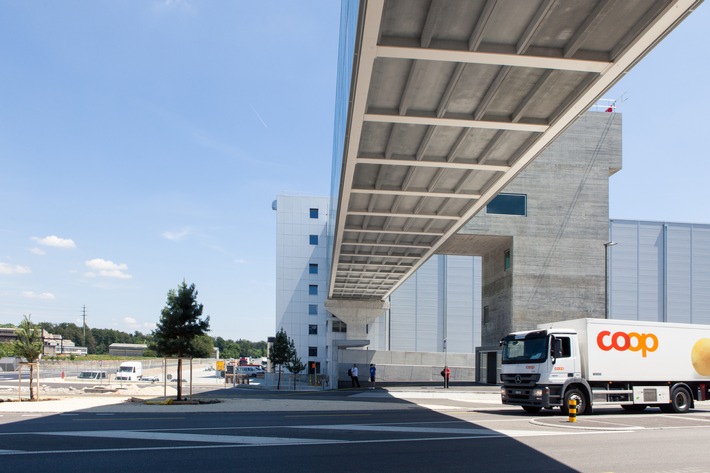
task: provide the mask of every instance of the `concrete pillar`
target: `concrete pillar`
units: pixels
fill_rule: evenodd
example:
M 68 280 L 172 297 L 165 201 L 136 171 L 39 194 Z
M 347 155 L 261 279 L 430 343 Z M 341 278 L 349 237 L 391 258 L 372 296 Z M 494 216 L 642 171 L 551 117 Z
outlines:
M 332 349 L 332 356 L 333 362 L 329 373 L 332 388 L 338 388 L 338 371 L 342 358 L 342 350 L 367 347 L 370 342 L 367 332 L 367 326 L 372 323 L 389 309 L 390 305 L 389 301 L 375 300 L 360 300 L 326 299 L 325 308 L 343 322 L 347 324 L 346 340 L 333 340 Z
M 326 309 L 347 324 L 347 340 L 368 341 L 365 345 L 369 344 L 367 332 L 367 325 L 372 323 L 389 309 L 389 301 L 375 300 L 355 300 L 333 299 L 327 299 L 325 302 Z

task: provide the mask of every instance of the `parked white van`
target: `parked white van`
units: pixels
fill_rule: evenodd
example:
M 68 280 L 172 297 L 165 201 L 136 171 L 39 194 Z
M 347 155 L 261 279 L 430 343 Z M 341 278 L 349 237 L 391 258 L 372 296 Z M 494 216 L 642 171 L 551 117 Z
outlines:
M 142 377 L 142 362 L 138 361 L 130 361 L 121 363 L 115 377 L 115 381 L 139 381 Z

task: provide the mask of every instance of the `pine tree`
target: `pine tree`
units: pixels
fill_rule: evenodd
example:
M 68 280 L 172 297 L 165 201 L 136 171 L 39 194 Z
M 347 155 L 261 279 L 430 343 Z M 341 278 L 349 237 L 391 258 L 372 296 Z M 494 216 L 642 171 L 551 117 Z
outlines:
M 278 375 L 277 390 L 281 389 L 280 388 L 281 374 L 283 365 L 287 363 L 292 356 L 291 351 L 291 343 L 286 333 L 282 328 L 276 335 L 273 345 L 269 353 L 268 357 L 272 364 L 278 368 Z
M 200 318 L 203 312 L 203 305 L 197 302 L 197 292 L 193 283 L 189 287 L 184 280 L 178 287 L 177 291 L 173 289 L 168 291 L 166 306 L 162 309 L 161 317 L 156 329 L 153 333 L 156 350 L 161 355 L 178 357 L 177 378 L 177 399 L 182 400 L 182 357 L 195 356 L 195 346 L 193 342 L 195 338 L 209 331 L 209 316 L 204 319 Z
M 297 352 L 293 340 L 289 338 L 289 358 L 286 363 L 286 367 L 294 376 L 294 389 L 296 389 L 296 383 L 297 375 L 303 371 L 307 366 L 302 362 L 301 358 L 297 356 Z

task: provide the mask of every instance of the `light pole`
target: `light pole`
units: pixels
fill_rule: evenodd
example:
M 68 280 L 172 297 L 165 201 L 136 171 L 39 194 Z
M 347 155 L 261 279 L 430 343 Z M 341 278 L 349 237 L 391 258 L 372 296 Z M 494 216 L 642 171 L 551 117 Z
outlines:
M 618 244 L 612 241 L 608 241 L 604 243 L 605 253 L 605 307 L 604 311 L 605 319 L 609 319 L 608 301 L 609 303 L 608 293 L 609 283 L 608 278 L 609 280 L 608 265 L 608 257 L 609 247 Z
M 445 366 L 447 366 L 447 340 L 445 337 L 443 340 L 443 346 L 445 358 Z

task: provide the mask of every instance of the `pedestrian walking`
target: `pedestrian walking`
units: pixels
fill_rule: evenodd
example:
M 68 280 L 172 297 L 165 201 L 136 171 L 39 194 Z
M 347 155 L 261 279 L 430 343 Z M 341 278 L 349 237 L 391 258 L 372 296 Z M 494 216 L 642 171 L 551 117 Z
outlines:
M 361 387 L 358 377 L 358 369 L 355 363 L 351 369 L 352 377 L 352 387 Z
M 369 389 L 373 390 L 375 389 L 376 379 L 376 368 L 374 364 L 370 364 L 369 371 L 370 377 L 370 381 L 371 385 Z

